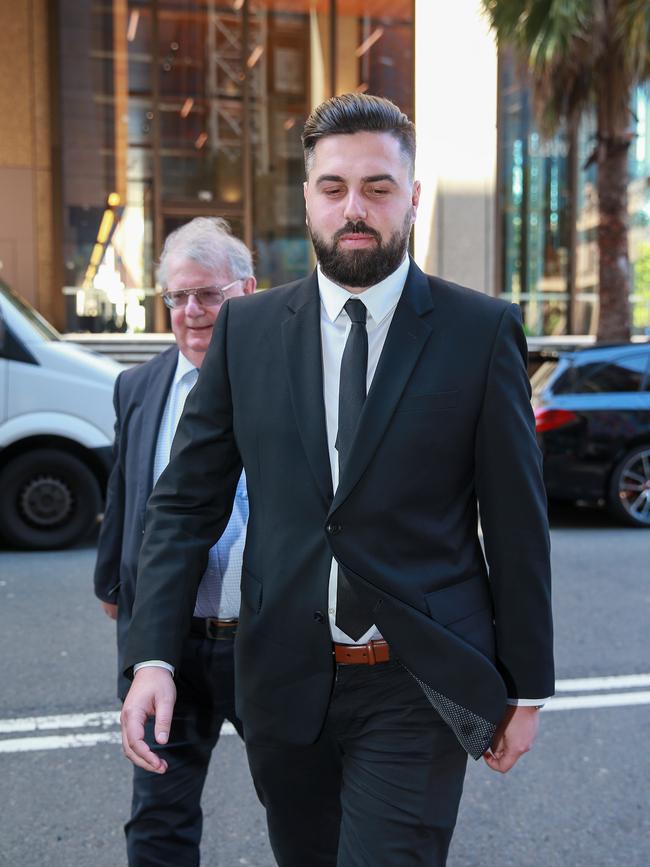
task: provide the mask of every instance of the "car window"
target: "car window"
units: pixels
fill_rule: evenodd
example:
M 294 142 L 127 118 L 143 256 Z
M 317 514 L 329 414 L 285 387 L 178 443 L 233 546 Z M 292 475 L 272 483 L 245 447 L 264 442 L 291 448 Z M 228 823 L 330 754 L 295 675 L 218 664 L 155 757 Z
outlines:
M 534 396 L 539 396 L 542 391 L 550 388 L 554 394 L 573 393 L 576 380 L 576 374 L 578 370 L 570 357 L 560 357 L 560 359 L 545 361 L 531 377 L 531 385 Z
M 620 356 L 609 362 L 596 362 L 581 366 L 581 376 L 575 387 L 575 393 L 630 392 L 639 391 L 643 385 L 647 386 L 646 375 L 650 353 L 643 352 L 634 355 Z
M 60 333 L 48 322 L 24 299 L 10 288 L 4 281 L 0 280 L 0 291 L 6 302 L 12 305 L 39 333 L 43 339 L 48 341 L 61 340 Z
M 557 360 L 550 360 L 542 363 L 531 377 L 531 386 L 534 393 L 541 391 L 547 384 L 550 378 L 556 370 L 557 364 Z

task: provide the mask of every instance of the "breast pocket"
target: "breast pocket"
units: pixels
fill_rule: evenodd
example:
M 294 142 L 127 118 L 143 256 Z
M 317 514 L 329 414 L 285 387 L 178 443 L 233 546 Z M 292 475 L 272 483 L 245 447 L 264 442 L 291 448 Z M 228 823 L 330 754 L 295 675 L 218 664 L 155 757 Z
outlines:
M 418 413 L 431 412 L 452 409 L 458 405 L 459 390 L 450 390 L 448 391 L 427 394 L 407 395 L 402 398 L 396 409 L 396 413 Z

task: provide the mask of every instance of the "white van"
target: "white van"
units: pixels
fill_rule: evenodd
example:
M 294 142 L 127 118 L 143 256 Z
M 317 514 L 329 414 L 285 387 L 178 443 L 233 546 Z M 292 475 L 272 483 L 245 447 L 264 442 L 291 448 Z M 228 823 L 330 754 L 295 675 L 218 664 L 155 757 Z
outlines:
M 115 419 L 112 398 L 114 382 L 122 367 L 117 362 L 62 340 L 58 332 L 6 284 L 0 281 L 0 535 L 9 545 L 32 549 L 63 548 L 84 537 L 96 521 L 101 510 L 107 477 L 111 466 Z

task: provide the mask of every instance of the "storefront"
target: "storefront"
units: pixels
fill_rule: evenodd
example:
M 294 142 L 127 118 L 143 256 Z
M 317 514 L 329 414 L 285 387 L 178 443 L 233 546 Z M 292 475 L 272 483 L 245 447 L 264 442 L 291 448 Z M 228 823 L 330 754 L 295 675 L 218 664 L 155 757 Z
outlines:
M 597 169 L 591 158 L 596 141 L 594 116 L 585 116 L 573 136 L 564 130 L 546 141 L 540 136 L 533 118 L 530 90 L 511 57 L 503 52 L 499 65 L 499 162 L 497 196 L 498 236 L 497 285 L 503 288 L 503 295 L 521 305 L 528 334 L 537 335 L 586 334 L 595 333 L 598 313 L 598 265 L 597 230 L 598 226 Z M 638 333 L 650 327 L 650 86 L 636 88 L 632 102 L 632 141 L 629 151 L 629 249 L 633 326 Z
M 388 96 L 417 121 L 418 135 L 417 174 L 423 185 L 413 245 L 414 258 L 426 271 L 520 303 L 529 335 L 593 334 L 598 314 L 598 276 L 596 166 L 585 167 L 594 145 L 594 119 L 585 117 L 577 132 L 543 140 L 534 123 L 529 86 L 510 57 L 498 52 L 477 0 L 441 4 L 423 0 L 58 0 L 8 0 L 0 6 L 0 32 L 11 34 L 0 57 L 0 264 L 0 274 L 62 330 L 161 331 L 168 327 L 165 309 L 155 297 L 155 262 L 168 232 L 196 215 L 222 215 L 253 250 L 259 287 L 264 288 L 304 275 L 314 264 L 303 217 L 301 129 L 312 108 L 331 94 L 358 90 Z M 650 87 L 644 86 L 632 95 L 633 137 L 629 152 L 630 278 L 634 328 L 640 334 L 650 327 Z
M 59 0 L 60 115 L 62 150 L 62 206 L 65 280 L 69 328 L 156 330 L 165 327 L 164 311 L 154 299 L 155 261 L 165 236 L 178 225 L 198 215 L 220 215 L 229 220 L 233 231 L 254 249 L 258 283 L 263 288 L 303 276 L 312 265 L 302 198 L 303 165 L 300 133 L 311 108 L 333 93 L 358 90 L 387 95 L 412 116 L 414 110 L 413 5 L 409 0 L 318 0 L 231 0 L 118 0 L 89 3 L 85 0 Z

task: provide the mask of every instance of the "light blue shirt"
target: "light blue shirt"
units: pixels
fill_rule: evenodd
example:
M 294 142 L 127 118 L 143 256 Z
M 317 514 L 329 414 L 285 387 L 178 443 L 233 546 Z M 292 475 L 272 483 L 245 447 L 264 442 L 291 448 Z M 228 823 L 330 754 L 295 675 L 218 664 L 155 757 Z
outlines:
M 240 603 L 240 585 L 244 547 L 249 510 L 245 476 L 243 472 L 238 484 L 230 520 L 221 538 L 210 550 L 208 564 L 198 589 L 194 617 L 215 617 L 222 619 L 238 618 Z M 154 461 L 154 485 L 169 461 L 172 441 L 188 395 L 198 379 L 199 370 L 179 352 L 176 369 L 168 395 L 159 430 Z

